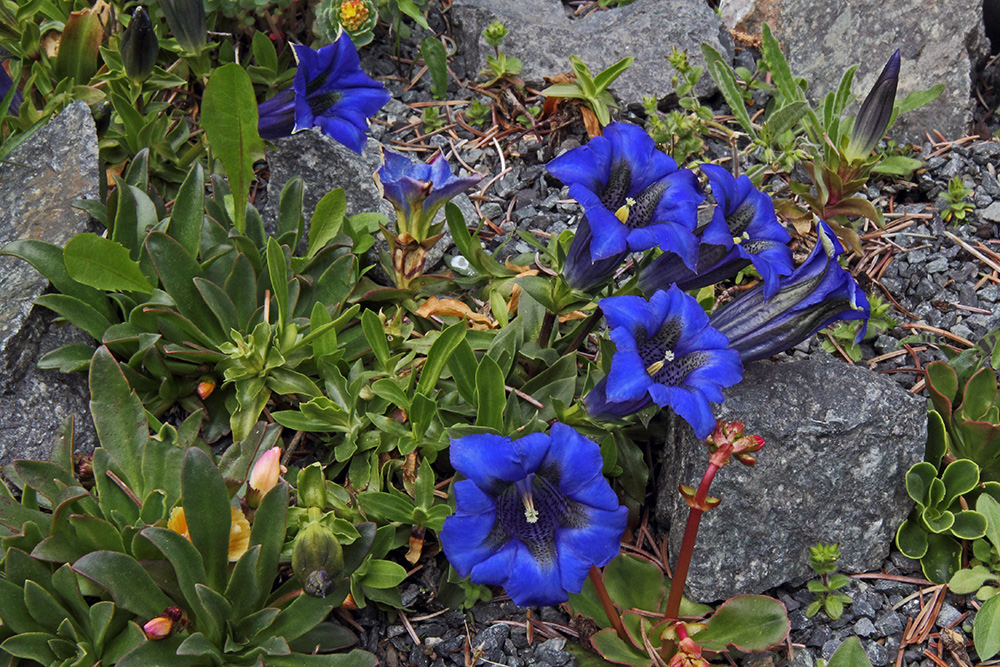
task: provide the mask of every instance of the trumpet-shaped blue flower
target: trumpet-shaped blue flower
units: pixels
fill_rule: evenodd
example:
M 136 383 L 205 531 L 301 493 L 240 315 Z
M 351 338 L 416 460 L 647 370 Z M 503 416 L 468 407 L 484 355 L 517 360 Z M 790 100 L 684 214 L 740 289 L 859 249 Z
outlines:
M 611 329 L 610 337 L 616 346 L 609 372 L 584 399 L 589 414 L 596 418 L 615 418 L 630 414 L 653 402 L 662 407 L 670 407 L 691 425 L 699 438 L 706 438 L 716 423 L 708 402 L 723 402 L 721 388 L 736 384 L 742 379 L 742 366 L 738 353 L 728 348 L 729 342 L 725 336 L 710 326 L 708 316 L 696 300 L 674 285 L 666 291 L 658 291 L 648 300 L 635 296 L 612 297 L 601 300 L 599 304 Z
M 697 205 L 705 199 L 692 172 L 678 168 L 674 160 L 656 148 L 654 142 L 642 128 L 626 123 L 612 123 L 605 128 L 603 137 L 595 137 L 586 145 L 567 152 L 548 163 L 548 171 L 569 186 L 570 195 L 583 205 L 592 233 L 590 244 L 591 261 L 598 261 L 620 256 L 629 251 L 641 251 L 656 247 L 676 253 L 693 268 L 697 258 L 697 240 L 693 233 L 697 223 Z
M 263 139 L 276 139 L 317 126 L 326 134 L 358 154 L 362 152 L 366 142 L 367 119 L 376 113 L 390 98 L 383 86 L 361 71 L 358 53 L 352 41 L 345 32 L 332 44 L 317 50 L 301 45 L 292 45 L 298 65 L 292 86 L 259 105 L 259 133 Z
M 676 283 L 684 290 L 698 289 L 732 277 L 752 263 L 764 280 L 765 297 L 770 298 L 777 291 L 779 276 L 790 274 L 793 268 L 792 253 L 786 244 L 792 239 L 777 218 L 770 197 L 756 188 L 745 174 L 734 178 L 726 168 L 711 164 L 702 164 L 701 168 L 708 178 L 716 204 L 711 219 L 700 232 L 700 244 L 696 269 L 692 270 L 674 253 L 664 253 L 641 272 L 639 279 L 640 289 L 647 295 Z
M 603 462 L 598 445 L 562 423 L 553 423 L 549 435 L 537 432 L 515 440 L 490 434 L 475 434 L 452 440 L 450 450 L 451 465 L 467 479 L 454 483 L 457 512 L 446 520 L 439 537 L 448 560 L 461 576 L 471 576 L 472 583 L 502 586 L 518 606 L 551 605 L 567 601 L 569 592 L 579 593 L 591 567 L 607 565 L 618 553 L 627 518 L 627 509 L 621 505 L 602 473 Z
M 817 243 L 807 260 L 790 275 L 781 279 L 776 294 L 768 300 L 761 286 L 749 291 L 720 309 L 710 317 L 709 323 L 729 338 L 731 348 L 738 352 L 744 363 L 768 357 L 790 348 L 837 320 L 868 319 L 870 310 L 869 302 L 851 274 L 840 266 L 836 258 L 844 250 L 826 223 L 819 221 Z M 857 342 L 864 337 L 866 324 L 858 332 Z
M 402 233 L 406 232 L 419 242 L 424 240 L 436 213 L 450 199 L 478 183 L 483 176 L 476 174 L 466 177 L 459 177 L 453 174 L 447 161 L 439 150 L 427 163 L 414 162 L 410 158 L 382 148 L 383 164 L 375 173 L 375 181 L 383 197 L 393 205 L 397 214 L 397 232 Z

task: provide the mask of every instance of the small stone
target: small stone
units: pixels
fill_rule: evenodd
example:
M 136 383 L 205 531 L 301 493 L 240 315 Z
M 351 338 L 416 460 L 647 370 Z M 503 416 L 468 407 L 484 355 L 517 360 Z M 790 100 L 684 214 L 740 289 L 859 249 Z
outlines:
M 876 642 L 865 642 L 863 645 L 866 653 L 873 667 L 885 667 L 891 663 L 891 655 L 885 646 Z
M 980 218 L 993 222 L 1000 222 L 1000 202 L 995 202 L 983 210 L 977 211 Z
M 962 614 L 953 606 L 945 601 L 942 606 L 940 611 L 937 617 L 936 624 L 939 628 L 944 628 L 953 624 Z
M 824 643 L 821 650 L 821 655 L 824 659 L 829 660 L 833 653 L 838 649 L 842 642 L 840 639 L 831 639 Z
M 876 633 L 876 627 L 869 618 L 862 617 L 853 625 L 853 633 L 860 637 L 870 637 Z
M 500 623 L 489 626 L 477 634 L 473 638 L 471 645 L 472 650 L 481 650 L 485 652 L 492 652 L 501 649 L 501 648 L 510 635 L 510 626 Z
M 898 612 L 891 610 L 876 618 L 875 626 L 881 636 L 887 637 L 900 634 L 904 629 L 902 617 Z

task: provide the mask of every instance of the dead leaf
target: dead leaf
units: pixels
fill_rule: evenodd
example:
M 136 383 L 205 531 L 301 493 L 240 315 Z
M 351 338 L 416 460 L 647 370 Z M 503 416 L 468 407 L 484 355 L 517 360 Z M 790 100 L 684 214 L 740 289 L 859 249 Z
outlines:
M 446 298 L 440 298 L 433 296 L 427 299 L 415 313 L 419 316 L 428 318 L 434 315 L 458 317 L 469 321 L 474 328 L 495 328 L 496 324 L 487 316 L 474 311 L 466 304 L 458 299 Z
M 580 106 L 581 115 L 586 129 L 590 138 L 602 135 L 602 129 L 599 120 L 592 110 L 584 106 Z

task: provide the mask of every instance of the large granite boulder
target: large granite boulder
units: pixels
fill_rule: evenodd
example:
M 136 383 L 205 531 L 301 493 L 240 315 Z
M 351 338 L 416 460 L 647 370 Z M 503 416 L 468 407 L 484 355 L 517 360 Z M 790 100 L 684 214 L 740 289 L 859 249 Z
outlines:
M 894 50 L 900 48 L 902 61 L 897 100 L 912 92 L 928 89 L 939 83 L 945 84 L 944 93 L 932 104 L 902 116 L 890 133 L 894 137 L 923 144 L 926 131 L 938 130 L 948 139 L 959 139 L 971 129 L 974 109 L 972 74 L 990 53 L 984 32 L 982 0 L 955 0 L 951 2 L 860 0 L 721 0 L 720 13 L 728 27 L 759 36 L 762 23 L 767 23 L 782 46 L 793 72 L 807 79 L 810 96 L 815 100 L 836 89 L 843 72 L 855 63 L 860 65 L 854 80 L 853 92 L 861 98 L 866 94 Z
M 503 22 L 510 32 L 501 49 L 508 55 L 520 58 L 524 67 L 520 76 L 527 81 L 540 82 L 542 78 L 571 71 L 568 58 L 571 54 L 579 56 L 595 74 L 629 55 L 635 58 L 634 64 L 611 85 L 616 97 L 626 103 L 641 103 L 645 96 L 665 97 L 674 91 L 671 81 L 674 72 L 666 60 L 673 47 L 687 51 L 693 65 L 704 65 L 699 45 L 705 41 L 730 60 L 733 54 L 732 39 L 719 18 L 703 0 L 645 0 L 606 11 L 598 11 L 581 18 L 572 18 L 560 0 L 454 0 L 450 12 L 453 18 L 459 56 L 464 57 L 468 77 L 487 68 L 486 57 L 494 52 L 482 37 L 482 32 L 493 19 Z M 696 90 L 699 95 L 708 94 L 716 88 L 706 72 Z
M 88 408 L 89 392 L 85 375 L 63 375 L 55 371 L 38 371 L 34 366 L 38 355 L 67 342 L 91 342 L 90 338 L 70 327 L 52 327 L 52 312 L 33 306 L 33 301 L 48 288 L 48 281 L 28 264 L 12 257 L 0 257 L 0 388 L 0 464 L 19 458 L 45 459 L 66 418 L 75 418 L 78 448 L 91 450 L 96 440 Z M 76 101 L 19 146 L 0 165 L 0 245 L 19 239 L 37 239 L 63 246 L 77 233 L 91 230 L 88 214 L 71 206 L 76 199 L 99 197 L 98 145 L 94 123 L 86 103 Z
M 851 573 L 875 570 L 887 556 L 897 527 L 913 508 L 903 482 L 909 467 L 923 459 L 926 436 L 926 401 L 907 393 L 891 380 L 859 367 L 833 362 L 804 360 L 785 363 L 758 362 L 747 365 L 742 383 L 725 391 L 726 400 L 717 413 L 720 419 L 744 421 L 748 433 L 763 436 L 765 444 L 752 468 L 734 462 L 717 473 L 709 494 L 721 499 L 721 505 L 704 514 L 687 583 L 688 595 L 699 601 L 715 601 L 743 593 L 759 593 L 786 582 L 800 583 L 813 575 L 808 562 L 808 547 L 820 542 L 841 544 L 840 570 Z M 689 509 L 677 491 L 679 483 L 697 487 L 708 463 L 707 450 L 685 423 L 676 419 L 667 439 L 663 472 L 659 480 L 656 512 L 659 522 L 670 527 L 670 551 L 676 558 Z

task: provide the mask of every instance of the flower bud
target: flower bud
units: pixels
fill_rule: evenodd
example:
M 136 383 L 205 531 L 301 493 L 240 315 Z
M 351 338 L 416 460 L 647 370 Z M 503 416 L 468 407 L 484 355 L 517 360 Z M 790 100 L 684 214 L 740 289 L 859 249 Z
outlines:
M 497 20 L 493 20 L 487 27 L 482 34 L 489 45 L 495 48 L 499 47 L 503 40 L 509 32 L 505 24 Z
M 135 11 L 130 22 L 123 35 L 120 46 L 120 53 L 125 70 L 130 79 L 134 81 L 142 81 L 148 78 L 152 72 L 158 54 L 159 46 L 158 41 L 148 14 L 144 8 L 140 6 Z
M 143 625 L 143 630 L 149 640 L 158 640 L 167 638 L 173 632 L 173 621 L 165 616 L 160 616 L 152 619 Z
M 296 536 L 293 547 L 292 560 L 293 571 L 303 584 L 303 590 L 308 594 L 323 598 L 331 590 L 333 578 L 340 574 L 343 569 L 344 561 L 342 548 L 333 533 L 319 522 L 315 521 L 305 526 Z
M 287 468 L 281 464 L 281 448 L 276 446 L 270 449 L 261 456 L 254 465 L 248 481 L 249 489 L 247 500 L 251 507 L 257 507 L 265 494 L 276 486 L 282 473 L 287 472 Z
M 900 53 L 898 48 L 889 60 L 862 104 L 857 116 L 849 143 L 845 151 L 845 155 L 849 161 L 867 158 L 886 132 L 892 116 L 900 68 Z
M 199 396 L 202 400 L 206 400 L 214 391 L 216 387 L 216 384 L 213 378 L 207 377 L 199 381 L 196 391 Z

